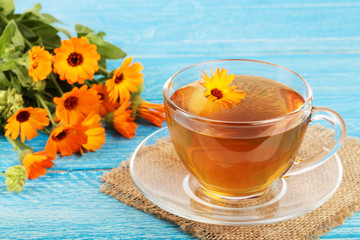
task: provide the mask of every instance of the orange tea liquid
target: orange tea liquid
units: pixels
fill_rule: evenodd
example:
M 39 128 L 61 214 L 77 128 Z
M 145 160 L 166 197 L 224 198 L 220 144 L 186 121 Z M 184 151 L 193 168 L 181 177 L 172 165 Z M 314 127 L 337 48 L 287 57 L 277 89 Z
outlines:
M 293 163 L 295 159 L 307 126 L 307 119 L 289 119 L 270 124 L 253 126 L 246 125 L 232 126 L 219 123 L 215 124 L 198 121 L 191 121 L 178 115 L 167 107 L 168 126 L 174 147 L 183 163 L 190 173 L 196 177 L 207 191 L 220 195 L 234 197 L 256 195 L 264 191 L 278 178 L 282 176 Z M 257 121 L 276 118 L 291 112 L 300 107 L 304 102 L 302 96 L 293 89 L 281 83 L 265 78 L 254 76 L 240 75 L 235 78 L 232 84 L 237 86 L 239 90 L 243 91 L 248 94 L 239 104 L 229 109 L 203 116 L 210 119 L 228 121 Z M 172 95 L 171 99 L 176 105 L 193 114 L 199 114 L 206 100 L 203 95 L 205 88 L 196 81 L 179 89 Z

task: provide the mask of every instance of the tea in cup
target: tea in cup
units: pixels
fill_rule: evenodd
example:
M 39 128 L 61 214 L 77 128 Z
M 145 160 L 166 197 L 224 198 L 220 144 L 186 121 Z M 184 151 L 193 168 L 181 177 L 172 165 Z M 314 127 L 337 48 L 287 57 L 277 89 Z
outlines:
M 325 161 L 340 148 L 346 137 L 346 129 L 344 121 L 337 113 L 330 109 L 322 107 L 313 107 L 312 102 L 313 98 L 310 86 L 301 76 L 290 70 L 274 64 L 251 60 L 234 59 L 213 61 L 197 64 L 184 69 L 173 75 L 164 86 L 164 101 L 169 132 L 175 150 L 183 164 L 192 176 L 196 178 L 205 193 L 209 196 L 226 200 L 254 198 L 263 195 L 276 180 L 290 174 L 296 174 L 310 170 Z M 331 123 L 335 129 L 334 144 L 331 149 L 322 149 L 317 157 L 313 158 L 313 162 L 295 171 L 291 170 L 292 166 L 298 161 L 297 156 L 309 123 L 316 120 L 325 120 Z

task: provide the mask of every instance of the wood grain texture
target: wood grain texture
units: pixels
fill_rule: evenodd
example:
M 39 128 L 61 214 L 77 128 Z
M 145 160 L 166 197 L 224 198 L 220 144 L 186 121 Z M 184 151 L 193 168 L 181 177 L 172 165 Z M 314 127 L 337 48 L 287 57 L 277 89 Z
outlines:
M 209 60 L 225 58 L 247 58 L 267 61 L 282 65 L 296 71 L 306 79 L 313 88 L 315 104 L 332 108 L 341 114 L 347 123 L 349 135 L 360 137 L 360 27 L 360 1 L 323 0 L 314 2 L 310 0 L 274 1 L 217 1 L 173 0 L 169 1 L 113 0 L 102 1 L 90 0 L 84 1 L 62 0 L 15 0 L 17 11 L 21 12 L 39 2 L 43 5 L 43 11 L 54 15 L 66 24 L 64 27 L 72 30 L 75 23 L 84 24 L 107 33 L 106 39 L 120 47 L 144 65 L 145 83 L 146 88 L 142 97 L 154 102 L 162 103 L 162 85 L 175 72 L 192 64 Z M 50 173 L 45 176 L 27 183 L 25 191 L 20 194 L 7 193 L 4 183 L 0 185 L 0 239 L 117 239 L 190 239 L 190 236 L 182 232 L 174 225 L 157 219 L 150 215 L 129 207 L 99 192 L 100 178 L 106 169 L 114 168 L 123 160 L 129 157 L 139 143 L 157 128 L 141 120 L 135 139 L 128 140 L 108 130 L 105 146 L 101 150 L 86 154 L 82 157 L 74 156 L 56 159 L 56 164 Z M 321 239 L 360 239 L 360 212 L 339 227 L 333 229 Z M 4 170 L 17 162 L 17 158 L 6 138 L 0 137 L 0 169 Z M 29 144 L 36 150 L 41 150 L 44 146 L 47 136 L 43 134 Z M 118 68 L 122 61 L 111 61 L 108 69 Z
M 118 239 L 131 238 L 135 239 L 158 238 L 167 238 L 168 234 L 175 238 L 182 238 L 186 236 L 174 225 L 157 219 L 153 216 L 127 206 L 108 196 L 100 193 L 99 187 L 100 179 L 104 171 L 74 171 L 72 172 L 49 173 L 41 179 L 28 182 L 25 190 L 20 194 L 13 194 L 6 192 L 4 186 L 0 185 L 1 198 L 0 213 L 1 239 Z

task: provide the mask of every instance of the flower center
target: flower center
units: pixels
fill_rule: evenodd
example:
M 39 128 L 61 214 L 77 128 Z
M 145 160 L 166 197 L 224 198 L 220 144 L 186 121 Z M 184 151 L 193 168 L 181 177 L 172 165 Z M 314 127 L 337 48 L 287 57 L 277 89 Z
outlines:
M 100 95 L 100 100 L 103 100 L 104 99 L 104 95 L 102 93 L 98 93 L 99 97 Z
M 36 69 L 38 66 L 38 62 L 34 61 L 31 65 L 33 69 Z
M 69 110 L 71 110 L 75 108 L 77 106 L 78 102 L 78 98 L 73 96 L 69 97 L 64 101 L 64 107 Z
M 215 88 L 211 90 L 211 95 L 217 98 L 218 99 L 219 99 L 223 98 L 223 94 L 222 91 L 216 88 Z
M 30 113 L 26 111 L 23 111 L 21 112 L 17 115 L 16 120 L 21 123 L 27 121 L 29 119 L 30 115 Z
M 68 64 L 73 67 L 75 67 L 82 64 L 83 60 L 83 56 L 80 54 L 76 52 L 72 52 L 67 59 Z
M 55 141 L 59 141 L 63 139 L 67 136 L 68 132 L 68 130 L 64 130 L 59 133 L 59 134 L 52 136 L 52 139 Z
M 124 77 L 123 73 L 119 74 L 121 75 L 116 76 L 115 81 L 116 85 L 117 84 L 123 81 Z

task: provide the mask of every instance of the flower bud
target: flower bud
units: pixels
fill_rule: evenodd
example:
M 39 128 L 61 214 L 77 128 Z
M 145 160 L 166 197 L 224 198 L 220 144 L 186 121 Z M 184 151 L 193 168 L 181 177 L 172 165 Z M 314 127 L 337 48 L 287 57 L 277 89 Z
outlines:
M 7 190 L 11 192 L 16 192 L 18 193 L 22 191 L 24 187 L 25 181 L 26 183 L 27 177 L 25 171 L 25 167 L 21 165 L 16 165 L 18 166 L 9 167 L 6 171 L 4 175 L 6 177 L 5 182 L 7 186 Z
M 7 119 L 10 117 L 17 111 L 22 108 L 24 108 L 23 103 L 24 105 L 24 102 L 21 94 L 18 94 L 16 90 L 12 88 L 13 89 L 9 88 L 8 90 L 0 90 L 0 114 L 4 117 L 2 118 Z
M 19 160 L 22 165 L 23 163 L 23 161 L 25 157 L 29 154 L 31 154 L 34 152 L 30 149 L 24 149 L 23 151 L 22 149 L 19 155 Z
M 111 128 L 113 128 L 114 124 L 113 122 L 114 116 L 113 117 L 114 113 L 115 112 L 111 112 L 109 113 L 105 116 L 104 121 L 106 125 L 106 127 Z
M 43 92 L 45 90 L 46 86 L 46 81 L 40 81 L 36 82 L 33 82 L 32 85 L 32 89 L 33 89 L 39 92 Z
M 9 56 L 14 54 L 16 50 L 14 46 L 12 45 L 7 45 L 7 46 L 4 51 L 4 56 Z
M 139 95 L 134 95 L 130 108 L 133 109 L 132 116 L 132 117 L 136 118 L 138 114 L 138 110 L 140 106 L 144 101 L 144 99 Z

